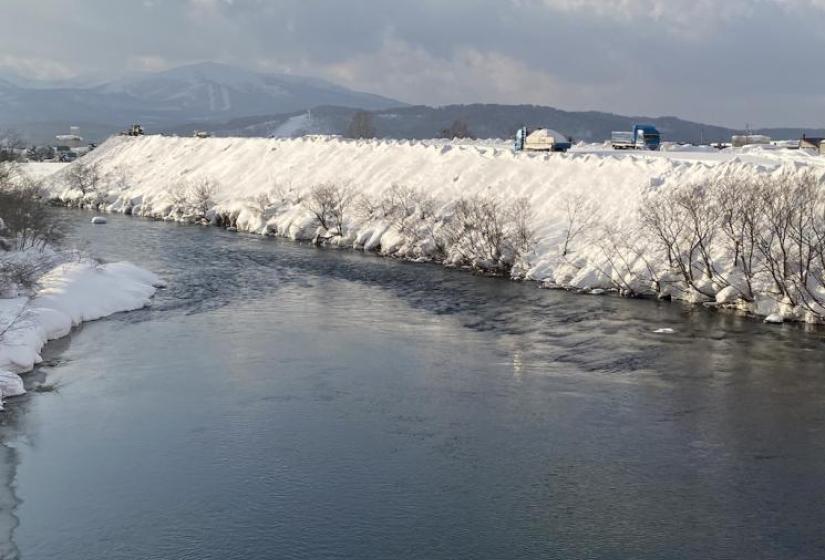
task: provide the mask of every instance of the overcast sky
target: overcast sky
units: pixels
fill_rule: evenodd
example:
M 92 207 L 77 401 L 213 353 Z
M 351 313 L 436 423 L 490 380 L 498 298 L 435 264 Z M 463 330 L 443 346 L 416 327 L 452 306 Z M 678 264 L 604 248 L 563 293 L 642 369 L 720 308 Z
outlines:
M 671 115 L 739 128 L 746 126 L 825 126 L 825 0 L 3 0 L 0 21 L 0 65 L 29 78 L 58 78 L 89 74 L 110 75 L 126 71 L 163 69 L 187 63 L 210 60 L 244 65 L 254 69 L 323 77 L 351 88 L 378 93 L 410 103 L 440 104 L 480 102 L 533 103 L 573 110 L 592 109 L 628 114 Z

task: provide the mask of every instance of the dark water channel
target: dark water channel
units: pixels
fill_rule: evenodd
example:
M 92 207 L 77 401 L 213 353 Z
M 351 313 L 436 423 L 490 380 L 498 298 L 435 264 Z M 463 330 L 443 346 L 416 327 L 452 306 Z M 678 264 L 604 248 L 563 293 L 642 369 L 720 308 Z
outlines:
M 418 264 L 198 228 L 112 216 L 107 226 L 91 226 L 85 213 L 66 213 L 76 226 L 72 238 L 97 256 L 112 260 L 127 259 L 161 274 L 169 284 L 148 309 L 91 323 L 47 347 L 47 363 L 30 378 L 58 388 L 12 401 L 3 420 L 0 461 L 3 555 L 26 560 L 155 559 L 502 559 L 825 558 L 825 341 L 822 334 L 662 303 L 575 295 Z M 677 330 L 672 336 L 652 333 L 661 326 Z

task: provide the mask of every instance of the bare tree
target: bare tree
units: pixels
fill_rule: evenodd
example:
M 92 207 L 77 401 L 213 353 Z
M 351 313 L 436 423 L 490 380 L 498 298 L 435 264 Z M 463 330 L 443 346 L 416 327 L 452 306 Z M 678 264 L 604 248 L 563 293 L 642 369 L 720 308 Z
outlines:
M 101 181 L 101 174 L 97 164 L 87 164 L 81 161 L 77 161 L 68 167 L 66 171 L 66 180 L 69 187 L 80 192 L 84 200 L 88 195 L 98 191 Z
M 345 215 L 352 201 L 351 188 L 331 183 L 323 183 L 312 188 L 308 196 L 301 204 L 311 212 L 318 222 L 328 233 L 334 236 L 342 236 L 344 231 Z
M 194 184 L 189 187 L 186 193 L 186 198 L 189 210 L 193 215 L 196 220 L 201 220 L 206 219 L 207 213 L 214 204 L 213 198 L 217 190 L 217 186 L 215 182 L 207 178 L 205 178 Z
M 759 192 L 762 205 L 763 221 L 757 233 L 757 247 L 762 257 L 766 273 L 773 282 L 779 300 L 793 306 L 799 306 L 821 319 L 825 314 L 825 298 L 822 291 L 825 286 L 825 203 L 825 195 L 818 179 L 810 172 L 786 172 L 778 176 L 763 179 Z
M 695 184 L 668 191 L 649 195 L 640 209 L 640 217 L 643 225 L 665 251 L 668 262 L 672 268 L 676 269 L 687 286 L 707 298 L 713 298 L 716 291 L 706 286 L 706 282 L 727 285 L 727 281 L 717 273 L 712 254 L 720 220 L 720 213 L 709 193 L 709 186 L 704 184 Z
M 371 113 L 366 111 L 357 111 L 353 116 L 347 130 L 347 136 L 350 138 L 374 138 L 376 134 L 375 128 L 373 122 L 373 117 Z
M 572 242 L 585 232 L 591 229 L 597 224 L 599 219 L 597 206 L 594 202 L 581 193 L 565 197 L 564 203 L 566 214 L 566 224 L 564 232 L 565 234 L 562 249 L 562 256 L 567 256 L 570 251 Z
M 759 184 L 752 180 L 727 177 L 718 180 L 715 189 L 715 204 L 718 209 L 720 217 L 719 224 L 724 252 L 723 257 L 732 262 L 733 268 L 741 273 L 741 283 L 731 282 L 736 288 L 743 300 L 753 302 L 755 298 L 754 285 L 759 266 L 757 245 L 762 221 L 762 201 Z
M 31 248 L 42 248 L 49 244 L 57 244 L 62 238 L 62 232 L 55 220 L 49 213 L 40 196 L 39 186 L 33 184 L 20 187 L 15 187 L 8 185 L 0 185 L 0 219 L 3 225 L 2 235 L 10 242 L 12 247 L 21 250 Z
M 610 224 L 600 224 L 598 233 L 596 234 L 595 243 L 602 253 L 604 264 L 595 264 L 596 268 L 613 286 L 621 295 L 628 297 L 635 297 L 639 295 L 640 290 L 638 286 L 643 283 L 638 281 L 640 271 L 636 265 L 644 251 L 634 242 L 639 236 L 637 231 L 628 226 L 624 227 Z M 659 290 L 658 277 L 651 275 L 651 283 L 655 283 Z M 642 260 L 646 270 L 650 271 L 650 262 Z
M 21 154 L 26 147 L 26 143 L 20 133 L 12 129 L 0 130 L 0 163 L 4 162 L 17 161 L 21 161 Z
M 474 138 L 467 123 L 462 119 L 456 119 L 449 127 L 442 129 L 440 133 L 442 138 L 451 139 L 458 138 L 456 139 L 470 138 Z

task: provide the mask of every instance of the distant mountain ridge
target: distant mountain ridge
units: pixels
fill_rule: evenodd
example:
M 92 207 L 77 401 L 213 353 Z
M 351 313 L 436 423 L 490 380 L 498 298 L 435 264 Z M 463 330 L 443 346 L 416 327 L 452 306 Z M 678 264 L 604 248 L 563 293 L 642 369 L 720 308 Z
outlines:
M 630 130 L 634 123 L 649 122 L 657 126 L 666 141 L 699 143 L 730 142 L 731 136 L 744 131 L 725 127 L 697 123 L 669 116 L 663 117 L 627 116 L 595 111 L 576 112 L 535 105 L 470 104 L 439 107 L 416 106 L 400 107 L 371 111 L 376 137 L 421 139 L 437 137 L 457 119 L 465 122 L 474 136 L 481 138 L 511 138 L 518 127 L 526 125 L 533 127 L 548 127 L 568 135 L 577 141 L 598 142 L 609 139 L 613 130 Z M 213 134 L 225 136 L 268 136 L 289 137 L 307 134 L 345 134 L 355 112 L 352 108 L 327 106 L 314 108 L 311 112 L 302 111 L 277 115 L 246 117 L 212 125 L 210 130 Z M 776 139 L 799 138 L 804 132 L 811 136 L 825 136 L 825 129 L 772 128 L 752 130 L 751 134 L 765 134 Z M 192 124 L 166 130 L 172 133 L 187 133 Z
M 441 107 L 411 106 L 382 96 L 351 90 L 317 78 L 263 73 L 225 64 L 207 62 L 107 81 L 98 78 L 78 78 L 53 82 L 31 79 L 0 71 L 0 128 L 15 128 L 35 143 L 53 142 L 56 134 L 67 132 L 70 126 L 79 126 L 81 135 L 91 141 L 100 141 L 135 122 L 141 122 L 147 131 L 191 134 L 194 129 L 204 129 L 218 135 L 291 137 L 309 133 L 344 134 L 356 110 L 370 110 L 377 137 L 422 139 L 438 136 L 456 120 L 465 122 L 474 136 L 509 138 L 519 126 L 550 127 L 579 140 L 591 142 L 607 140 L 612 130 L 627 130 L 636 122 L 652 122 L 661 130 L 665 141 L 695 142 L 725 142 L 742 130 L 693 122 L 673 117 L 626 116 L 596 111 L 566 111 L 547 106 L 484 104 L 452 105 Z M 825 136 L 825 129 L 784 128 L 752 130 L 776 138 L 797 138 L 804 132 L 811 136 Z

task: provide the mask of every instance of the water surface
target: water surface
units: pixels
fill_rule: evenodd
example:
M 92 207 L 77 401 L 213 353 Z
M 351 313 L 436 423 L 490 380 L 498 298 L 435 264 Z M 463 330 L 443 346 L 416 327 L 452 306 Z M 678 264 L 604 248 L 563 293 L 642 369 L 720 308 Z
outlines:
M 88 213 L 63 213 L 76 224 L 72 239 L 106 260 L 128 259 L 161 274 L 169 284 L 148 309 L 91 323 L 47 347 L 47 364 L 29 378 L 58 388 L 16 400 L 4 419 L 0 463 L 1 553 L 26 560 L 210 559 L 751 558 L 824 558 L 825 550 L 825 347 L 821 334 L 790 325 L 767 327 L 751 320 L 664 303 L 572 295 L 436 267 L 201 228 L 112 216 L 107 226 L 90 226 Z M 675 328 L 673 336 L 652 333 L 660 327 Z

